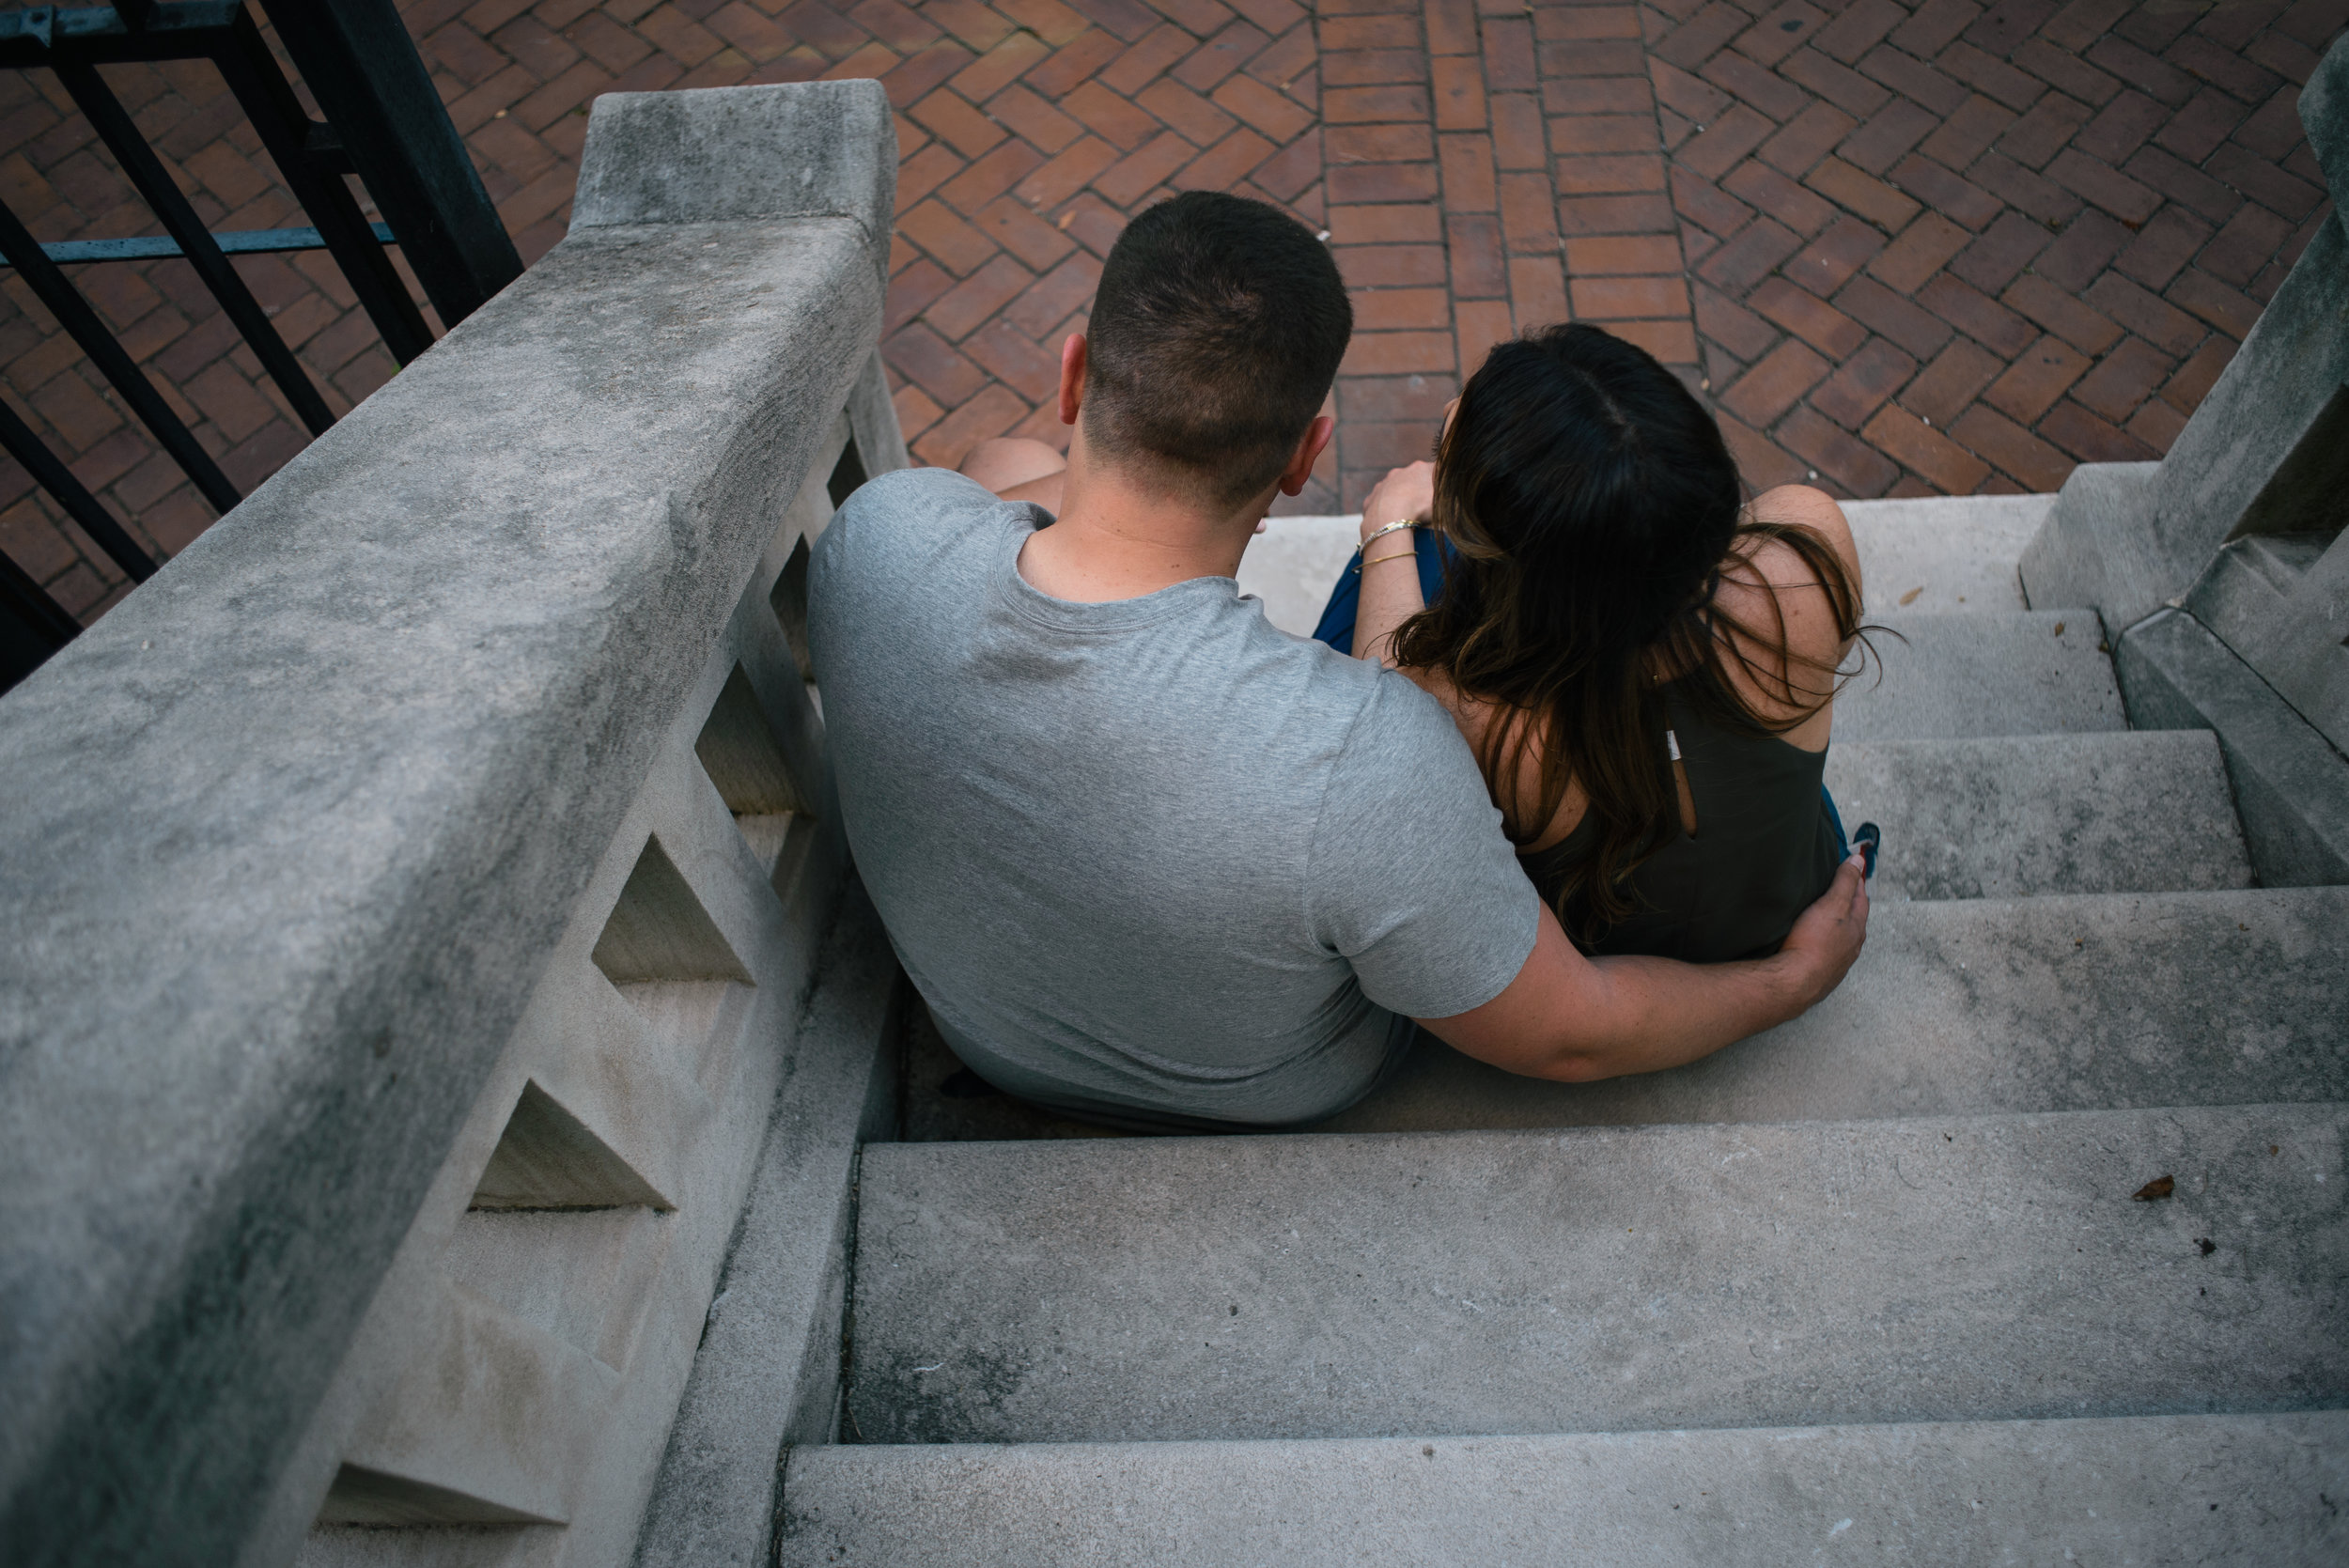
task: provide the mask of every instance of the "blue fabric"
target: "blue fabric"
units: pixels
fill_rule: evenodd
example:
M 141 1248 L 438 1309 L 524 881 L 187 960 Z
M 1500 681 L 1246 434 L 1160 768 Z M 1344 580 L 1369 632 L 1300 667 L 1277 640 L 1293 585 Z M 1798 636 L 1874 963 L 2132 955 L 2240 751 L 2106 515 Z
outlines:
M 1837 807 L 1827 786 L 1823 784 L 1821 787 L 1822 800 L 1827 817 L 1834 831 L 1837 863 L 1849 857 L 1850 845 Z
M 1350 657 L 1361 592 L 1360 552 L 1359 549 L 1339 579 L 1312 636 Z M 1434 603 L 1443 587 L 1446 565 L 1457 552 L 1450 541 L 1429 527 L 1411 531 L 1423 598 L 1428 603 Z M 1391 535 L 1378 541 L 1382 555 L 1395 547 Z

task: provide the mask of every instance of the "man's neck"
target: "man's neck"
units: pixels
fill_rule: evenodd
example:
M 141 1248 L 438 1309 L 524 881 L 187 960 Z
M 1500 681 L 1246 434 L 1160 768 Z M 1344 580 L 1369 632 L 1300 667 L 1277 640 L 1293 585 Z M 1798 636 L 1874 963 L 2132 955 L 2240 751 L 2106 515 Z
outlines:
M 1021 551 L 1018 568 L 1029 584 L 1053 597 L 1081 602 L 1103 602 L 1138 598 L 1194 578 L 1234 575 L 1254 528 L 1254 517 L 1206 510 L 1186 497 L 1151 487 L 1124 473 L 1087 460 L 1081 447 L 1071 453 L 1055 525 L 1033 535 Z

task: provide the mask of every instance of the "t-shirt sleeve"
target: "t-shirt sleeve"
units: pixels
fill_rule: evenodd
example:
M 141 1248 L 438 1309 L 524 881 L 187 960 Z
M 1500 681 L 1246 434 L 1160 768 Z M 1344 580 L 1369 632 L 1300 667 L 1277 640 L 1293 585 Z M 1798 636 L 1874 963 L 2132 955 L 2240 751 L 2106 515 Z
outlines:
M 1438 703 L 1399 675 L 1382 676 L 1334 762 L 1316 823 L 1308 871 L 1309 914 L 1317 940 L 1348 959 L 1367 998 L 1391 1011 L 1416 1017 L 1443 1017 L 1469 1011 L 1497 997 L 1515 979 L 1533 949 L 1540 903 L 1518 863 L 1467 744 Z

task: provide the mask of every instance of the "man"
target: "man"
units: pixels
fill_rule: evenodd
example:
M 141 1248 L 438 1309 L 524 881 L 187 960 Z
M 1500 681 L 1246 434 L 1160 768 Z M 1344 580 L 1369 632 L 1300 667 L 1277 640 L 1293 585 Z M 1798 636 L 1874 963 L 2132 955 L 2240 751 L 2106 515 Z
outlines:
M 905 967 L 957 1056 L 1003 1091 L 1097 1121 L 1171 1128 L 1277 1127 L 1330 1116 L 1366 1094 L 1409 1048 L 1413 1018 L 1456 1049 L 1519 1074 L 1581 1080 L 1678 1065 L 1796 1015 L 1834 987 L 1863 940 L 1867 900 L 1855 862 L 1769 960 L 1711 966 L 1580 956 L 1524 878 L 1469 752 L 1444 710 L 1405 677 L 1273 629 L 1231 577 L 1276 493 L 1298 494 L 1333 428 L 1319 411 L 1350 336 L 1351 309 L 1327 250 L 1269 206 L 1192 192 L 1135 219 L 1107 260 L 1086 334 L 1065 344 L 1058 413 L 1074 430 L 1065 470 L 1041 443 L 996 443 L 977 463 L 1007 500 L 972 477 L 932 469 L 892 474 L 858 490 L 822 536 L 814 555 L 809 626 L 846 828 L 863 879 Z

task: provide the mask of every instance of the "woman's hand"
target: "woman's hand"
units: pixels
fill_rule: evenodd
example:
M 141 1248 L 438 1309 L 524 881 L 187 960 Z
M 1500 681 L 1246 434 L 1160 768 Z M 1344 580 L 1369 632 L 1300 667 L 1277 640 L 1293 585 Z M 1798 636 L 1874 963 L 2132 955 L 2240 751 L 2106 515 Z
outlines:
M 1433 462 L 1421 461 L 1392 470 L 1365 500 L 1360 534 L 1366 540 L 1377 529 L 1402 520 L 1426 521 L 1432 512 L 1434 468 Z

